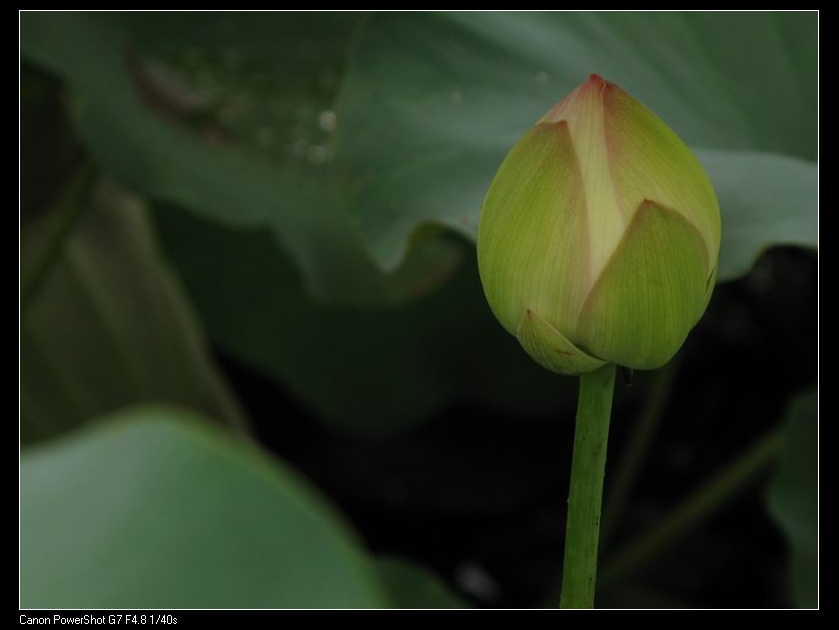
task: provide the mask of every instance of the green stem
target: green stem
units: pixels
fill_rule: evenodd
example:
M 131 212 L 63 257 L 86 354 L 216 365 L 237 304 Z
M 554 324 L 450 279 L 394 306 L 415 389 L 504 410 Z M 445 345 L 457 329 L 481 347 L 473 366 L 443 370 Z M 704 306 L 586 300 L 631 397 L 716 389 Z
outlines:
M 691 495 L 668 516 L 655 527 L 617 553 L 607 566 L 602 576 L 601 584 L 606 588 L 647 565 L 671 545 L 728 503 L 753 482 L 756 477 L 775 460 L 781 446 L 781 436 L 776 430 L 762 438 L 731 464 Z
M 581 376 L 575 434 L 568 507 L 564 564 L 560 608 L 592 608 L 594 601 L 603 483 L 604 478 L 608 435 L 616 368 L 615 364 L 609 364 L 594 372 Z
M 56 208 L 50 211 L 54 216 L 50 218 L 51 224 L 45 237 L 45 243 L 31 267 L 29 272 L 21 277 L 21 312 L 25 314 L 60 254 L 65 242 L 87 205 L 88 195 L 95 178 L 95 170 L 89 163 L 85 163 L 79 170 L 63 191 Z
M 620 460 L 610 474 L 610 486 L 605 501 L 601 539 L 601 545 L 606 548 L 617 530 L 626 505 L 634 488 L 636 480 L 647 458 L 662 419 L 676 371 L 676 358 L 669 364 L 653 373 L 650 390 L 632 433 L 629 443 Z

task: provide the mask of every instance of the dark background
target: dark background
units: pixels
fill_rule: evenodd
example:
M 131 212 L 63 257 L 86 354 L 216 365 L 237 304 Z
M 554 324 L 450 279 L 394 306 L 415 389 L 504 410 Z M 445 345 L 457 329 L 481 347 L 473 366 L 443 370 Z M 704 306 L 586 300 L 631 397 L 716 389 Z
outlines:
M 220 361 L 247 407 L 262 442 L 305 472 L 340 505 L 373 550 L 413 558 L 434 569 L 474 604 L 502 607 L 541 607 L 556 599 L 562 563 L 565 503 L 573 437 L 572 422 L 549 416 L 517 424 L 516 416 L 501 416 L 485 408 L 452 407 L 419 429 L 397 439 L 369 441 L 339 437 L 319 426 L 293 398 L 264 378 L 221 353 Z M 605 549 L 600 562 L 608 564 L 609 552 L 648 528 L 717 471 L 732 462 L 758 438 L 779 425 L 789 400 L 816 379 L 816 261 L 812 254 L 793 248 L 777 248 L 765 255 L 745 279 L 718 287 L 707 313 L 680 353 L 660 428 L 616 532 L 613 546 Z M 764 507 L 768 470 L 732 501 L 625 582 L 598 596 L 598 606 L 701 607 L 784 607 L 792 605 L 788 592 L 786 543 Z M 638 372 L 631 387 L 618 380 L 610 440 L 605 491 L 608 502 L 611 469 L 626 447 L 652 375 Z M 470 587 L 471 567 L 478 567 L 490 577 L 492 586 Z M 274 419 L 281 408 L 287 421 L 277 426 Z

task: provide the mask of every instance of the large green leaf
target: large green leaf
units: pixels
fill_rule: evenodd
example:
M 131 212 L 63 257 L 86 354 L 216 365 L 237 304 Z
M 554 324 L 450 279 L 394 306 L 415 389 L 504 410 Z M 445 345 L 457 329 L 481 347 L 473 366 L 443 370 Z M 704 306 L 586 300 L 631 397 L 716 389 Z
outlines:
M 102 185 L 88 204 L 74 232 L 58 245 L 58 255 L 25 307 L 21 322 L 21 434 L 23 442 L 43 438 L 72 427 L 92 417 L 132 402 L 167 401 L 188 406 L 235 424 L 242 422 L 242 414 L 217 372 L 194 317 L 178 284 L 160 258 L 144 207 L 135 199 L 111 185 Z M 39 267 L 56 234 L 53 212 L 28 221 L 22 234 L 21 271 L 25 286 L 32 267 Z
M 528 359 L 515 340 L 499 327 L 488 310 L 471 257 L 442 288 L 403 307 L 379 311 L 362 311 L 322 304 L 307 294 L 293 266 L 265 230 L 230 230 L 170 206 L 155 213 L 162 246 L 179 273 L 210 337 L 245 363 L 275 377 L 325 421 L 349 431 L 384 435 L 401 431 L 458 402 L 473 403 L 496 410 L 513 412 L 521 418 L 554 410 L 573 401 L 574 383 L 569 379 L 557 379 Z
M 358 305 L 405 300 L 404 285 L 422 279 L 444 278 L 457 254 L 443 241 L 423 239 L 409 264 L 394 277 L 383 275 L 367 254 L 348 217 L 341 212 L 328 173 L 334 150 L 333 134 L 337 121 L 332 107 L 350 38 L 361 16 L 349 13 L 212 13 L 198 14 L 24 13 L 21 19 L 22 49 L 28 58 L 60 75 L 69 85 L 79 135 L 99 163 L 116 177 L 152 197 L 174 202 L 231 225 L 267 225 L 302 273 L 309 290 L 320 298 Z
M 771 512 L 786 535 L 790 545 L 791 557 L 790 573 L 792 589 L 796 605 L 803 608 L 818 608 L 818 393 L 814 390 L 803 395 L 794 401 L 787 414 L 784 445 L 777 471 L 771 485 L 768 499 Z
M 338 164 L 343 177 L 350 184 L 348 204 L 378 261 L 389 268 L 399 263 L 415 228 L 429 223 L 446 225 L 473 239 L 483 196 L 506 151 L 546 110 L 594 71 L 617 83 L 656 112 L 695 148 L 710 149 L 705 158 L 721 201 L 724 237 L 719 278 L 727 280 L 745 272 L 759 251 L 777 242 L 815 245 L 815 181 L 817 86 L 817 17 L 815 13 L 471 13 L 431 14 L 387 13 L 372 18 L 361 32 L 338 102 Z
M 190 413 L 160 406 L 127 411 L 108 419 L 103 428 L 24 453 L 21 464 L 21 517 L 20 578 L 21 606 L 42 608 L 231 607 L 378 607 L 388 603 L 373 569 L 340 517 L 295 473 L 259 452 L 255 447 L 223 435 Z

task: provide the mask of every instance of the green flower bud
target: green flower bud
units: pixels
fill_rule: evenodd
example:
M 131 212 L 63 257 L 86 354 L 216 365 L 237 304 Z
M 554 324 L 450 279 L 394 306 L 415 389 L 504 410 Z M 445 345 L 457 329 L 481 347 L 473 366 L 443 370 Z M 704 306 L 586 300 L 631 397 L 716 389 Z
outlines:
M 477 245 L 480 276 L 489 304 L 497 318 L 535 360 L 550 370 L 566 374 L 583 374 L 610 362 L 638 369 L 652 369 L 665 364 L 677 351 L 705 311 L 714 285 L 720 240 L 720 214 L 713 187 L 699 162 L 675 133 L 653 113 L 613 83 L 594 75 L 549 111 L 509 152 L 499 169 L 483 203 Z

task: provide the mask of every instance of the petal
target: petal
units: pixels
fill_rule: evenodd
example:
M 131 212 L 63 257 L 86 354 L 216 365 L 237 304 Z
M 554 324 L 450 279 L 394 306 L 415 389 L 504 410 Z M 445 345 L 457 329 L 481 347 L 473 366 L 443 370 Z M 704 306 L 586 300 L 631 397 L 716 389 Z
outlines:
M 588 264 L 588 239 L 584 193 L 580 172 L 566 122 L 538 124 L 515 145 L 503 162 L 487 194 L 480 219 L 477 250 L 480 275 L 489 304 L 498 319 L 510 333 L 515 334 L 526 309 L 532 308 L 559 330 L 567 331 L 572 329 L 581 305 L 593 281 Z
M 607 82 L 601 95 L 604 112 L 605 140 L 607 145 L 612 184 L 622 213 L 632 213 L 646 199 L 655 199 L 657 203 L 677 211 L 695 226 L 704 239 L 709 260 L 717 260 L 720 241 L 720 218 L 718 202 L 712 184 L 700 163 L 683 141 L 655 114 L 616 85 Z
M 621 239 L 638 203 L 623 211 L 617 200 L 611 176 L 611 168 L 607 144 L 602 94 L 610 84 L 598 75 L 591 75 L 588 81 L 579 86 L 545 115 L 542 120 L 554 122 L 563 120 L 567 122 L 581 171 L 588 215 L 589 247 L 589 260 L 592 277 L 597 278 Z
M 602 359 L 635 369 L 652 369 L 663 365 L 676 353 L 689 332 L 700 318 L 705 307 L 710 270 L 705 243 L 698 230 L 679 213 L 652 201 L 644 201 L 639 207 L 623 239 L 598 280 L 580 312 L 575 341 Z
M 591 372 L 605 364 L 605 362 L 590 356 L 572 343 L 563 335 L 532 310 L 527 309 L 518 327 L 517 336 L 522 346 L 535 361 L 547 369 L 561 374 L 576 375 Z

